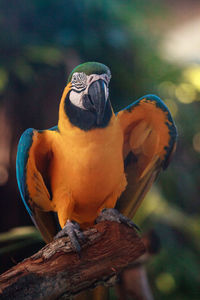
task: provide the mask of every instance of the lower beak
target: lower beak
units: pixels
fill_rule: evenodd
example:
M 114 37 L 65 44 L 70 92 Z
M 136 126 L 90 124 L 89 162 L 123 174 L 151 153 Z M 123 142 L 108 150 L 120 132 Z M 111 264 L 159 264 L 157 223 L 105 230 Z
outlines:
M 89 105 L 91 107 L 89 108 L 91 111 L 91 109 L 96 112 L 97 116 L 97 123 L 99 126 L 102 122 L 104 118 L 104 115 L 106 103 L 107 97 L 106 99 L 107 87 L 104 81 L 100 79 L 99 80 L 92 82 L 88 90 L 88 96 L 90 103 L 87 103 L 87 106 Z M 88 109 L 88 107 L 85 108 L 87 108 Z

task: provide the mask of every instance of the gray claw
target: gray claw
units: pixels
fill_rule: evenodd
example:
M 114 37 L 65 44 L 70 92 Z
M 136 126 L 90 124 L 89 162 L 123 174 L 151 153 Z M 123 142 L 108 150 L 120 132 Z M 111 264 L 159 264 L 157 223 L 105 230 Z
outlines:
M 79 254 L 80 254 L 81 248 L 81 247 L 78 240 L 79 238 L 81 241 L 85 241 L 85 238 L 83 234 L 80 230 L 80 227 L 78 223 L 73 221 L 70 221 L 68 220 L 62 230 L 58 232 L 54 238 L 55 239 L 56 239 L 60 238 L 64 236 L 68 236 L 70 240 L 73 250 Z
M 140 230 L 140 228 L 133 222 L 130 219 L 118 212 L 119 211 L 113 208 L 108 208 L 110 209 L 103 209 L 98 217 L 97 216 L 96 222 L 98 223 L 102 221 L 114 221 L 119 223 L 123 223 L 132 228 L 136 228 L 139 232 Z

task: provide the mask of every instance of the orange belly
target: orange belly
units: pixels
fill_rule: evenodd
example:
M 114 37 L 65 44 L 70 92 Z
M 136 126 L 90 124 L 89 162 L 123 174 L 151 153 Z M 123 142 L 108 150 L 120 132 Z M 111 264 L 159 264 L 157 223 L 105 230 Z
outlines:
M 115 159 L 111 159 L 106 161 L 105 159 L 97 165 L 94 170 L 90 169 L 90 173 L 88 173 L 88 170 L 77 172 L 76 180 L 76 186 L 72 181 L 70 186 L 72 190 L 72 194 L 75 201 L 75 205 L 74 210 L 72 216 L 73 219 L 80 223 L 93 223 L 97 216 L 99 212 L 105 205 L 105 208 L 109 200 L 109 207 L 114 207 L 117 199 L 125 187 L 126 182 L 125 177 L 123 170 L 123 162 L 119 157 L 117 165 Z
M 77 140 L 73 139 L 73 135 L 60 141 L 54 148 L 54 158 L 51 169 L 53 201 L 56 211 L 67 207 L 67 203 L 71 201 L 73 204 L 69 207 L 73 207 L 70 213 L 67 212 L 61 217 L 67 219 L 60 222 L 64 224 L 68 218 L 77 221 L 84 227 L 93 223 L 101 209 L 105 206 L 114 207 L 117 199 L 125 188 L 126 184 L 126 180 L 124 172 L 122 150 L 123 138 L 119 127 L 115 126 L 114 130 L 111 128 L 88 132 L 82 136 L 77 137 Z

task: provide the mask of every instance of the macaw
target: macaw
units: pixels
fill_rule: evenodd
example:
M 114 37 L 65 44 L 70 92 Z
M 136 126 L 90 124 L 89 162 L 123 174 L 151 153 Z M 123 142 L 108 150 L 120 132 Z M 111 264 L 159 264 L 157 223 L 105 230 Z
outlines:
M 139 205 L 161 170 L 167 167 L 176 146 L 177 131 L 169 110 L 159 97 L 152 95 L 146 95 L 115 114 L 113 111 L 109 97 L 109 84 L 111 77 L 110 69 L 103 64 L 94 62 L 87 62 L 76 67 L 70 74 L 60 102 L 59 111 L 58 125 L 46 130 L 27 129 L 21 137 L 19 142 L 16 163 L 17 182 L 22 199 L 33 221 L 40 231 L 45 241 L 50 242 L 54 237 L 58 238 L 64 235 L 68 235 L 75 250 L 80 252 L 79 238 L 84 238 L 81 234 L 82 230 L 91 226 L 97 221 L 105 220 L 115 220 L 127 223 L 130 227 L 135 225 L 127 218 L 132 218 Z

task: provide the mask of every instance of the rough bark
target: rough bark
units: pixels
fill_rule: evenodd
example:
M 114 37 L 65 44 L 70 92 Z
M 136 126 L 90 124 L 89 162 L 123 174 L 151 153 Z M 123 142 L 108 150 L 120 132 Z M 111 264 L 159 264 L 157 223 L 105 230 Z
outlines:
M 154 298 L 149 284 L 146 270 L 145 265 L 148 261 L 152 259 L 152 256 L 157 254 L 160 250 L 160 240 L 155 231 L 151 230 L 145 234 L 142 238 L 142 242 L 145 244 L 146 252 L 136 260 L 132 266 L 128 268 L 121 272 L 119 279 L 120 279 L 116 287 L 118 296 L 118 300 L 125 300 L 129 299 L 140 300 L 153 300 Z M 104 297 L 103 300 L 107 300 Z
M 82 245 L 81 257 L 74 253 L 71 247 L 68 237 L 64 237 L 54 241 L 47 245 L 34 255 L 26 259 L 0 276 L 0 299 L 25 299 L 23 300 L 35 299 L 39 300 L 44 299 L 67 299 L 83 290 L 94 287 L 101 284 L 113 285 L 117 279 L 117 275 L 125 268 L 129 266 L 139 257 L 145 252 L 145 247 L 135 230 L 125 225 L 106 221 L 98 224 L 84 232 L 87 242 Z

